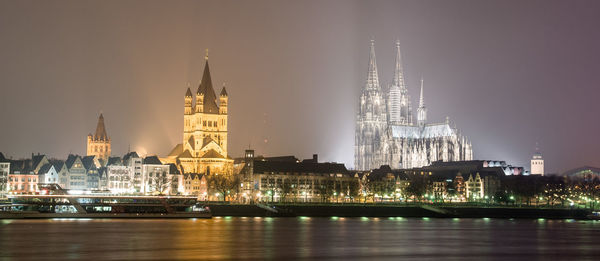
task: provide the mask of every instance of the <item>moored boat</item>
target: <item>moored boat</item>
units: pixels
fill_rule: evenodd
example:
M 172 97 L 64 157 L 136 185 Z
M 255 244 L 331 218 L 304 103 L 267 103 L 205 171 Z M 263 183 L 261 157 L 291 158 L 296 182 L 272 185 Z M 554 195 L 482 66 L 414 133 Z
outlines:
M 196 197 L 178 196 L 127 196 L 105 195 L 73 195 L 65 193 L 49 195 L 8 195 L 10 203 L 0 204 L 0 219 L 43 218 L 211 218 L 212 216 L 209 208 L 198 202 Z

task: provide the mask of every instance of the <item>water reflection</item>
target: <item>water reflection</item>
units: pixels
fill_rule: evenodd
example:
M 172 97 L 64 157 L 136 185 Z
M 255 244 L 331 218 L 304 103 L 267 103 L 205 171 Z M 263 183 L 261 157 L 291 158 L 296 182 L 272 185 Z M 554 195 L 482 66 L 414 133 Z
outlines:
M 295 218 L 280 218 L 224 217 L 211 219 L 153 220 L 4 220 L 0 224 L 0 259 L 22 258 L 42 260 L 85 259 L 125 260 L 144 259 L 150 260 L 197 259 L 209 260 L 238 259 L 331 259 L 376 260 L 421 259 L 466 260 L 531 258 L 546 259 L 586 259 L 600 254 L 600 250 L 596 246 L 599 235 L 600 222 L 565 220 L 535 220 L 472 219 L 404 218 L 400 217 L 382 218 L 346 218 L 342 217 L 320 218 L 301 217 Z

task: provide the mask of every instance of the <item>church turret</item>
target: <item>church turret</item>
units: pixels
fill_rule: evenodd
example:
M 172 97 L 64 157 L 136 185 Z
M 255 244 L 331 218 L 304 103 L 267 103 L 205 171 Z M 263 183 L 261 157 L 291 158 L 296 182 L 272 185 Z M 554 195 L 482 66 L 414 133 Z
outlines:
M 421 84 L 420 93 L 419 106 L 417 110 L 417 118 L 418 124 L 421 128 L 425 125 L 427 118 L 427 110 L 425 106 L 424 99 L 424 91 L 423 78 L 421 78 Z
M 225 84 L 223 84 L 223 87 L 220 93 L 219 102 L 219 108 L 220 114 L 227 114 L 228 100 L 228 95 L 226 91 Z
M 193 96 L 188 83 L 188 87 L 184 98 L 184 109 L 185 107 L 184 114 L 187 115 L 191 115 L 192 113 L 192 106 Z
M 202 85 L 201 87 L 200 85 L 196 94 L 196 99 L 195 112 L 196 112 L 200 113 L 204 111 L 204 99 L 205 95 L 201 90 Z

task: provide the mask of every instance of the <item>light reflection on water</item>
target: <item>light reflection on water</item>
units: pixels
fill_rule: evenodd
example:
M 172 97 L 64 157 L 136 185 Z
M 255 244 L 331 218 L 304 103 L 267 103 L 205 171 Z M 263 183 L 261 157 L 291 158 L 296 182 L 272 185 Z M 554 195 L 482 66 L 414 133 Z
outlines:
M 389 218 L 353 218 L 341 217 L 319 218 L 309 217 L 287 218 L 264 218 L 222 217 L 224 218 L 164 220 L 155 219 L 141 220 L 100 219 L 96 220 L 3 220 L 0 224 L 0 258 L 24 258 L 42 260 L 85 259 L 124 260 L 142 259 L 149 260 L 196 259 L 212 260 L 219 259 L 345 259 L 363 260 L 434 259 L 446 260 L 519 259 L 594 259 L 600 255 L 600 248 L 596 247 L 600 238 L 600 222 L 567 220 L 523 219 L 430 219 L 397 217 Z

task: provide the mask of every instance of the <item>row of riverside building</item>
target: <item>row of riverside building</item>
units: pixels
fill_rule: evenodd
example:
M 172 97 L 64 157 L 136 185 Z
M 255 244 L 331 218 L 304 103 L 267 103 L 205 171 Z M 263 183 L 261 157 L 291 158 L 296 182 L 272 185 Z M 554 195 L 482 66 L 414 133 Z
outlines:
M 517 175 L 523 170 L 519 167 L 512 167 L 501 161 L 485 161 L 435 162 L 429 166 L 421 168 L 392 170 L 387 164 L 371 171 L 353 171 L 338 163 L 318 162 L 317 154 L 310 159 L 300 160 L 293 156 L 272 157 L 254 156 L 254 150 L 246 150 L 244 157 L 234 160 L 235 175 L 239 176 L 239 188 L 231 198 L 243 202 L 269 201 L 280 202 L 346 202 L 369 198 L 373 201 L 394 200 L 407 200 L 411 197 L 406 188 L 419 177 L 428 178 L 428 183 L 424 189 L 424 196 L 430 199 L 460 202 L 481 200 L 493 196 L 498 190 L 503 177 L 507 175 Z M 215 200 L 214 193 L 207 181 L 207 174 L 189 173 L 182 173 L 176 165 L 171 163 L 164 164 L 157 156 L 140 157 L 136 152 L 130 152 L 121 157 L 109 157 L 104 164 L 95 156 L 68 155 L 67 160 L 51 159 L 44 155 L 37 154 L 28 159 L 11 160 L 6 158 L 0 152 L 0 187 L 2 194 L 40 194 L 38 184 L 57 184 L 66 190 L 129 195 L 193 195 L 202 200 Z
M 228 153 L 228 94 L 224 86 L 218 95 L 214 92 L 207 55 L 201 81 L 195 93 L 188 87 L 184 94 L 182 143 L 176 145 L 166 157 L 150 156 L 141 157 L 135 152 L 129 152 L 121 157 L 112 157 L 111 140 L 106 130 L 104 116 L 100 114 L 95 133 L 87 136 L 86 156 L 70 155 L 65 159 L 52 159 L 39 154 L 27 159 L 10 160 L 0 153 L 0 195 L 40 193 L 38 185 L 51 183 L 72 191 L 135 195 L 196 195 L 202 200 L 213 200 L 219 198 L 217 189 L 210 183 L 217 177 L 236 177 L 233 186 L 225 191 L 230 192 L 229 199 L 245 202 L 270 201 L 314 202 L 353 201 L 361 198 L 374 200 L 407 200 L 410 196 L 408 189 L 411 183 L 418 182 L 422 178 L 428 180 L 421 190 L 429 197 L 464 201 L 481 199 L 496 192 L 503 176 L 523 174 L 523 168 L 513 167 L 501 161 L 448 161 L 460 159 L 441 157 L 441 161 L 428 162 L 424 164 L 406 164 L 401 168 L 369 164 L 378 169 L 356 171 L 348 170 L 343 164 L 318 162 L 316 154 L 311 159 L 301 160 L 293 156 L 273 157 L 255 156 L 253 150 L 246 150 L 243 158 L 232 159 Z

